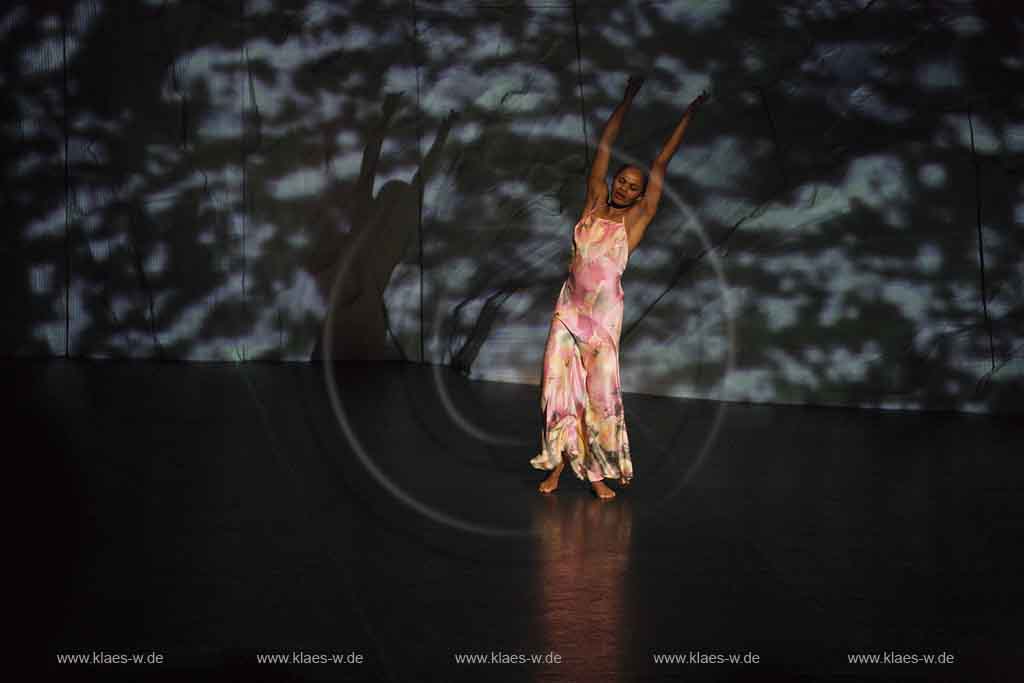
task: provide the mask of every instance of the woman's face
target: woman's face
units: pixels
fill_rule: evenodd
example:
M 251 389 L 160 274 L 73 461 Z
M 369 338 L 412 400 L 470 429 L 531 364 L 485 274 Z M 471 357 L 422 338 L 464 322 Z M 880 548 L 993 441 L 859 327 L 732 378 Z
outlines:
M 619 207 L 632 206 L 640 197 L 643 190 L 643 173 L 637 168 L 627 167 L 615 176 L 612 182 L 612 203 Z

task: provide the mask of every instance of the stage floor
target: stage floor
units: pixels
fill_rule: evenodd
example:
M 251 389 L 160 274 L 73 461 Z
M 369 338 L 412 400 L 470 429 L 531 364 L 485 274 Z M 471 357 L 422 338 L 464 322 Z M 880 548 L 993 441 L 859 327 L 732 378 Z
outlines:
M 31 461 L 42 479 L 26 481 L 30 590 L 44 658 L 37 667 L 67 680 L 421 681 L 538 680 L 591 681 L 684 679 L 702 681 L 1012 680 L 1024 667 L 1021 541 L 1024 434 L 1019 417 L 867 412 L 836 409 L 728 404 L 626 394 L 625 403 L 637 479 L 612 502 L 599 501 L 567 471 L 558 492 L 544 497 L 535 490 L 544 473 L 529 468 L 540 430 L 537 387 L 469 381 L 444 369 L 402 364 L 336 365 L 336 404 L 322 366 L 301 364 L 179 364 L 50 361 L 3 364 L 16 392 L 12 439 L 8 456 Z M 160 655 L 163 663 L 118 664 L 109 656 Z M 902 657 L 946 654 L 953 663 L 894 663 Z M 851 663 L 850 655 L 878 655 L 882 664 Z M 56 663 L 59 655 L 89 656 L 89 663 Z M 342 656 L 339 663 L 315 663 L 314 655 Z M 265 655 L 282 655 L 290 663 L 260 663 Z M 458 664 L 468 654 L 485 661 Z

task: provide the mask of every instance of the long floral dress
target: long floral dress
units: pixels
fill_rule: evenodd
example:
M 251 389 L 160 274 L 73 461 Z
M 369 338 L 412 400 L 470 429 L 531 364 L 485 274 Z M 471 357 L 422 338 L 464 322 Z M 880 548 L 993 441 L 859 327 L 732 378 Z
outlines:
M 569 275 L 560 292 L 549 332 L 544 356 L 541 405 L 544 421 L 541 452 L 530 461 L 536 469 L 551 470 L 556 468 L 564 451 L 577 478 L 595 481 L 605 478 L 618 479 L 627 484 L 632 478 L 633 471 L 621 397 L 618 355 L 624 300 L 621 280 L 628 258 L 628 243 L 625 223 L 597 217 L 590 210 L 574 228 L 572 257 Z

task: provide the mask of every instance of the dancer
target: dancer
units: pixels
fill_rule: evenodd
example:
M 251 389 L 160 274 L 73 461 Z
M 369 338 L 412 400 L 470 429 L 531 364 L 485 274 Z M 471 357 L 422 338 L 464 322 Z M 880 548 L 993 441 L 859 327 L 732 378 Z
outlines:
M 624 298 L 620 280 L 631 252 L 637 247 L 657 210 L 667 166 L 679 146 L 693 114 L 706 98 L 703 92 L 687 108 L 652 165 L 649 179 L 641 168 L 626 164 L 614 175 L 609 192 L 606 179 L 611 150 L 627 112 L 644 79 L 631 76 L 627 83 L 624 96 L 604 127 L 589 176 L 586 200 L 581 218 L 574 228 L 570 272 L 558 298 L 544 353 L 541 404 L 544 421 L 541 453 L 531 460 L 531 466 L 551 472 L 538 488 L 544 494 L 555 490 L 566 461 L 580 480 L 588 480 L 597 497 L 609 500 L 617 495 L 603 480 L 616 478 L 625 487 L 634 476 L 622 406 L 618 356 Z

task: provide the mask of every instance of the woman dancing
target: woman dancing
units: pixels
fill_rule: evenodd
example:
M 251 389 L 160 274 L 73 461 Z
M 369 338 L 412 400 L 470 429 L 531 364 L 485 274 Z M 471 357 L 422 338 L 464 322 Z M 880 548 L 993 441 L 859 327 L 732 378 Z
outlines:
M 630 106 L 644 79 L 632 77 L 628 80 L 623 98 L 604 127 L 589 176 L 587 194 L 581 219 L 574 228 L 570 271 L 558 297 L 544 355 L 541 404 L 544 421 L 541 453 L 531 460 L 531 466 L 551 472 L 538 488 L 544 494 L 555 490 L 566 461 L 580 480 L 589 480 L 594 493 L 601 499 L 615 498 L 615 493 L 603 480 L 618 479 L 623 487 L 631 482 L 633 471 L 621 397 L 618 356 L 624 298 L 620 280 L 631 252 L 637 247 L 657 210 L 667 166 L 679 146 L 694 113 L 707 97 L 702 93 L 687 108 L 652 165 L 649 179 L 641 168 L 626 164 L 613 176 L 610 192 L 606 182 L 610 152 Z

